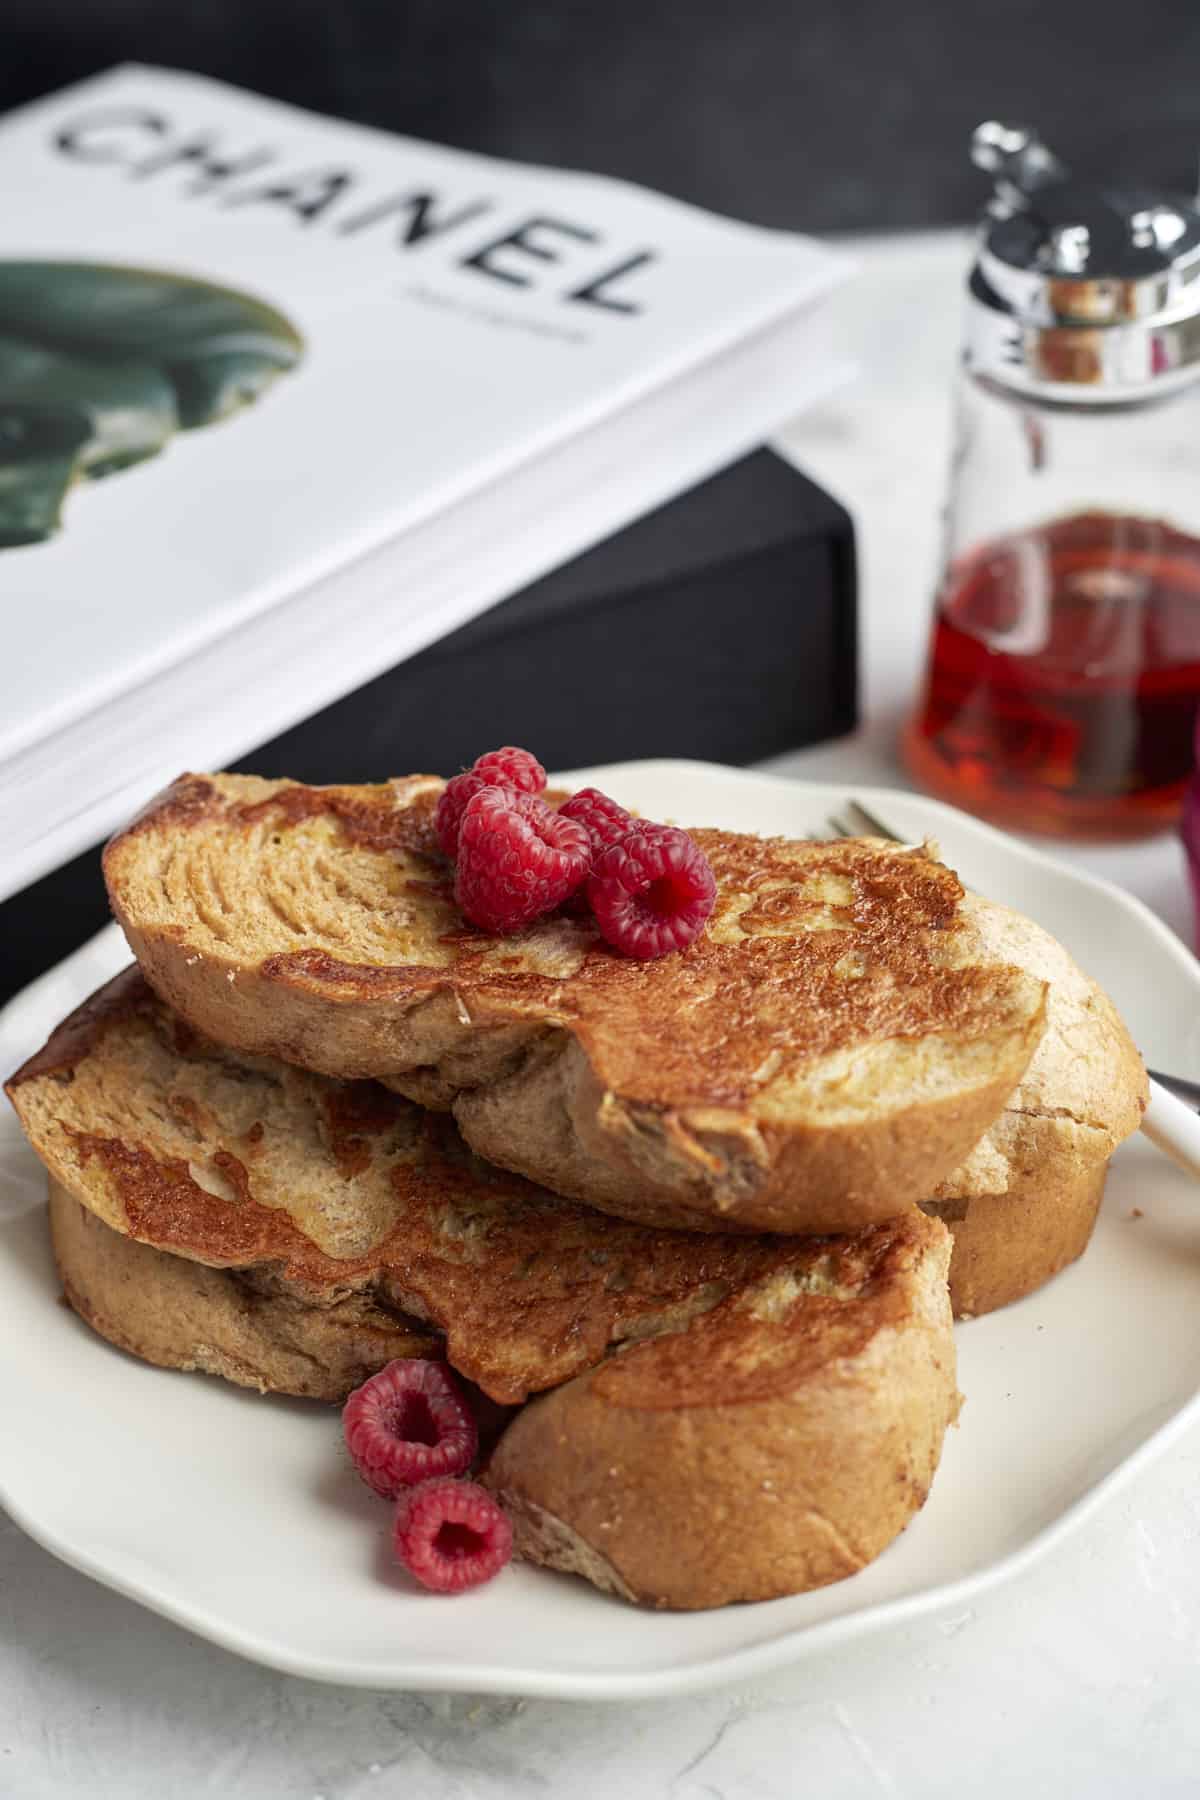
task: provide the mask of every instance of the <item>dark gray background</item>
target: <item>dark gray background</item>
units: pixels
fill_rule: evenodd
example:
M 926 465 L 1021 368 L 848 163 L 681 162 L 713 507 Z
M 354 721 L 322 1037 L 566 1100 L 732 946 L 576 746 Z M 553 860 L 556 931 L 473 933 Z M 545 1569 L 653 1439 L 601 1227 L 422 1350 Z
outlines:
M 1 8 L 0 109 L 127 58 L 169 63 L 214 74 L 320 110 L 468 147 L 628 175 L 714 207 L 772 224 L 824 229 L 912 225 L 965 217 L 979 193 L 963 155 L 968 132 L 982 116 L 1008 114 L 1031 119 L 1081 170 L 1123 168 L 1175 186 L 1194 187 L 1200 132 L 1200 0 L 807 0 L 581 0 L 156 0 L 7 0 Z

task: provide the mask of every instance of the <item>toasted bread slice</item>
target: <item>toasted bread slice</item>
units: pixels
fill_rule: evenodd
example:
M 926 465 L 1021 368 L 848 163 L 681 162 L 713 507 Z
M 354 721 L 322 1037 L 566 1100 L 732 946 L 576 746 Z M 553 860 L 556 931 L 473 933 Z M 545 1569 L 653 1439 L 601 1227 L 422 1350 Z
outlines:
M 372 1083 L 347 1084 L 220 1050 L 182 1026 L 131 970 L 73 1015 L 7 1086 L 29 1137 L 51 1171 L 51 1224 L 68 1299 L 112 1342 L 163 1365 L 207 1370 L 247 1384 L 335 1398 L 373 1359 L 432 1350 L 414 1311 L 436 1326 L 448 1360 L 502 1402 L 557 1383 L 555 1411 L 519 1413 L 490 1478 L 512 1507 L 521 1553 L 559 1568 L 576 1568 L 607 1589 L 662 1606 L 699 1607 L 802 1590 L 854 1572 L 891 1540 L 923 1502 L 958 1400 L 946 1274 L 950 1240 L 943 1226 L 916 1210 L 850 1238 L 793 1240 L 676 1233 L 616 1222 L 478 1165 L 445 1118 L 423 1121 L 414 1105 Z M 594 1504 L 579 1484 L 596 1481 Z
M 512 1414 L 483 1404 L 480 1426 L 485 1442 L 508 1430 L 484 1480 L 498 1489 L 513 1522 L 518 1555 L 586 1578 L 621 1597 L 667 1607 L 695 1608 L 806 1590 L 855 1573 L 894 1538 L 924 1501 L 958 1400 L 945 1278 L 949 1242 L 942 1227 L 917 1211 L 853 1238 L 793 1241 L 786 1265 L 756 1276 L 723 1303 L 639 1341 Z M 370 1301 L 358 1295 L 328 1309 L 244 1284 L 244 1277 L 148 1246 L 116 1231 L 52 1180 L 50 1219 L 56 1258 L 70 1304 L 106 1339 L 150 1362 L 317 1398 L 338 1399 L 384 1359 L 430 1353 L 430 1346 L 374 1337 L 353 1312 Z
M 549 1567 L 583 1575 L 602 1589 L 661 1608 L 696 1609 L 805 1591 L 854 1574 L 891 1542 L 923 1502 L 937 1466 L 943 1435 L 959 1408 L 947 1322 L 946 1243 L 919 1230 L 915 1213 L 852 1238 L 840 1239 L 738 1292 L 683 1331 L 633 1346 L 522 1409 L 500 1440 L 484 1478 L 510 1514 L 518 1555 Z
M 1038 1288 L 1084 1252 L 1101 1204 L 1109 1160 L 1120 1143 L 1138 1127 L 1148 1099 L 1147 1076 L 1137 1049 L 1107 995 L 1079 969 L 1062 945 L 1038 925 L 1005 907 L 971 895 L 968 902 L 979 937 L 997 955 L 1047 983 L 1047 1028 L 1025 1073 L 998 1119 L 924 1207 L 947 1223 L 955 1239 L 950 1275 L 951 1298 L 957 1316 L 978 1315 L 1009 1303 Z
M 856 1230 L 931 1195 L 993 1121 L 1028 1063 L 1043 1028 L 1044 984 L 989 954 L 977 940 L 954 873 L 925 855 L 869 843 L 810 844 L 698 830 L 720 886 L 717 908 L 704 935 L 684 952 L 647 964 L 626 960 L 600 942 L 589 922 L 555 915 L 512 939 L 491 938 L 463 925 L 431 827 L 441 782 L 423 776 L 378 787 L 314 789 L 242 776 L 189 776 L 176 783 L 107 848 L 104 867 L 114 910 L 149 981 L 192 1025 L 218 1041 L 343 1078 L 378 1077 L 429 1106 L 450 1106 L 468 1143 L 490 1161 L 617 1215 L 661 1225 L 800 1233 Z
M 440 1334 L 378 1303 L 369 1291 L 322 1298 L 292 1291 L 288 1283 L 257 1267 L 224 1269 L 156 1249 L 105 1224 L 99 1216 L 51 1178 L 48 1217 L 56 1264 L 69 1305 L 100 1335 L 119 1348 L 160 1367 L 214 1374 L 241 1386 L 324 1401 L 339 1402 L 377 1369 L 397 1358 L 442 1356 Z
M 1014 1171 L 1013 1187 L 1003 1195 L 987 1194 L 922 1203 L 921 1210 L 945 1223 L 954 1240 L 949 1279 L 954 1317 L 967 1319 L 990 1313 L 1036 1291 L 1085 1253 L 1090 1242 L 1103 1199 L 1108 1171 L 1107 1161 L 1077 1166 L 1050 1181 L 1035 1168 Z
M 56 1182 L 112 1230 L 157 1250 L 235 1274 L 244 1312 L 272 1299 L 288 1306 L 293 1326 L 309 1310 L 323 1333 L 345 1316 L 401 1335 L 379 1339 L 384 1362 L 407 1337 L 445 1343 L 447 1359 L 498 1402 L 511 1403 L 579 1374 L 620 1343 L 682 1324 L 755 1280 L 793 1267 L 808 1251 L 788 1240 L 679 1233 L 614 1221 L 480 1162 L 463 1144 L 449 1116 L 430 1114 L 375 1083 L 346 1083 L 220 1048 L 183 1026 L 131 968 L 78 1009 L 6 1086 L 26 1133 Z M 262 1385 L 283 1385 L 261 1364 Z

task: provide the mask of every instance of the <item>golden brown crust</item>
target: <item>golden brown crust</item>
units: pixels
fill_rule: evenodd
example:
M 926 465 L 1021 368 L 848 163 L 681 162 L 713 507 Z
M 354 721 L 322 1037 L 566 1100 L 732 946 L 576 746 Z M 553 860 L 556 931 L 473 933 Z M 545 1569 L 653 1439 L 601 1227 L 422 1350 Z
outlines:
M 1109 1164 L 1099 1161 L 1078 1167 L 1055 1181 L 1036 1169 L 1012 1183 L 1007 1192 L 924 1203 L 923 1210 L 944 1221 L 954 1240 L 948 1280 L 955 1317 L 976 1317 L 1009 1304 L 1037 1290 L 1083 1254 L 1091 1238 L 1103 1196 Z
M 448 1118 L 430 1116 L 374 1083 L 343 1083 L 224 1050 L 179 1023 L 136 972 L 125 972 L 77 1010 L 7 1086 L 29 1139 L 56 1181 L 113 1230 L 157 1250 L 239 1274 L 257 1293 L 287 1298 L 294 1307 L 326 1308 L 353 1300 L 427 1321 L 453 1364 L 501 1403 L 569 1379 L 606 1356 L 610 1346 L 678 1327 L 768 1275 L 810 1284 L 832 1265 L 867 1252 L 784 1240 L 656 1230 L 609 1219 L 482 1164 L 466 1149 Z
M 1021 1170 L 1044 1169 L 1054 1160 L 1053 1179 L 1067 1181 L 1084 1168 L 1106 1160 L 1140 1124 L 1148 1099 L 1148 1083 L 1141 1057 L 1108 996 L 1078 966 L 1059 942 L 1029 918 L 973 894 L 965 902 L 973 929 L 990 954 L 1016 964 L 1047 985 L 1046 1029 L 1030 1062 L 1000 1115 L 961 1165 L 944 1181 L 935 1197 L 1005 1192 Z
M 438 1340 L 388 1305 L 393 1285 L 447 1309 L 449 1359 L 472 1374 L 480 1359 L 511 1381 L 513 1344 L 544 1359 L 538 1379 L 563 1381 L 549 1410 L 536 1401 L 516 1416 L 487 1477 L 504 1488 L 523 1553 L 649 1604 L 694 1607 L 797 1591 L 852 1573 L 892 1539 L 924 1499 L 957 1398 L 945 1278 L 946 1230 L 916 1211 L 853 1239 L 791 1241 L 654 1232 L 540 1196 L 509 1176 L 484 1176 L 445 1120 L 428 1121 L 432 1139 L 406 1132 L 416 1109 L 374 1084 L 341 1084 L 222 1051 L 176 1021 L 138 977 L 126 975 L 92 998 L 8 1085 L 37 1150 L 74 1191 L 51 1181 L 51 1228 L 69 1302 L 110 1342 L 160 1366 L 204 1370 L 248 1386 L 335 1401 L 393 1355 L 439 1354 Z M 380 1247 L 348 1257 L 330 1253 L 350 1228 L 335 1190 L 340 1182 L 371 1212 L 370 1182 L 384 1168 L 403 1202 Z M 279 1204 L 282 1183 L 294 1209 L 309 1205 L 299 1186 L 316 1164 L 324 1247 Z M 415 1197 L 425 1174 L 439 1199 L 424 1215 Z
M 453 1106 L 466 1137 L 488 1159 L 621 1216 L 700 1229 L 831 1231 L 874 1223 L 929 1193 L 979 1137 L 1024 1069 L 1042 1029 L 1042 985 L 977 949 L 954 874 L 929 858 L 873 844 L 804 845 L 722 832 L 696 832 L 718 876 L 719 902 L 706 934 L 685 952 L 647 965 L 616 956 L 585 921 L 554 917 L 507 941 L 473 931 L 458 917 L 430 826 L 440 784 L 425 776 L 374 788 L 310 789 L 248 777 L 186 777 L 110 844 L 104 862 L 113 907 L 149 980 L 195 1027 L 222 1041 L 341 1077 L 378 1077 L 431 1105 Z
M 982 942 L 1048 984 L 1047 1027 L 1029 1066 L 997 1119 L 926 1207 L 944 1219 L 956 1240 L 949 1277 L 955 1313 L 975 1315 L 1003 1306 L 1035 1290 L 1080 1255 L 1087 1246 L 1101 1201 L 1108 1162 L 1118 1145 L 1139 1126 L 1149 1094 L 1142 1060 L 1107 995 L 1081 971 L 1061 945 L 1032 921 L 999 905 L 971 895 L 967 905 Z
M 54 1029 L 46 1043 L 25 1062 L 5 1083 L 6 1093 L 11 1087 L 48 1077 L 69 1077 L 103 1036 L 110 1023 L 119 1023 L 144 1009 L 152 1014 L 158 1006 L 137 965 L 131 965 L 86 999 Z M 189 1029 L 177 1020 L 177 1031 L 182 1033 Z
M 512 1516 L 519 1555 L 573 1573 L 631 1599 L 660 1608 L 695 1609 L 804 1591 L 855 1573 L 891 1541 L 923 1503 L 938 1462 L 944 1431 L 958 1412 L 954 1351 L 945 1281 L 948 1244 L 940 1229 L 930 1235 L 912 1213 L 841 1257 L 838 1272 L 850 1282 L 839 1294 L 792 1293 L 770 1283 L 730 1300 L 679 1335 L 637 1346 L 523 1408 L 501 1440 L 485 1476 Z M 720 1372 L 711 1390 L 704 1375 Z
M 944 1282 L 947 1241 L 940 1225 L 912 1214 L 855 1242 L 829 1244 L 807 1287 L 785 1273 L 768 1276 L 678 1332 L 638 1344 L 517 1413 L 485 1476 L 510 1511 L 520 1554 L 580 1575 L 623 1598 L 688 1609 L 802 1591 L 856 1572 L 902 1529 L 925 1498 L 958 1399 Z M 112 1344 L 158 1366 L 209 1373 L 258 1389 L 336 1402 L 390 1357 L 429 1354 L 432 1346 L 355 1295 L 325 1310 L 257 1290 L 238 1276 L 150 1247 L 113 1230 L 52 1181 L 49 1217 L 56 1260 L 71 1307 Z M 490 1438 L 507 1422 L 498 1416 L 482 1420 Z
M 393 1358 L 438 1355 L 437 1342 L 416 1323 L 390 1315 L 365 1295 L 350 1295 L 328 1306 L 298 1305 L 287 1297 L 259 1291 L 238 1275 L 156 1250 L 110 1228 L 53 1180 L 50 1185 L 49 1219 L 55 1258 L 69 1304 L 93 1329 L 117 1347 L 160 1367 L 216 1374 L 243 1387 L 339 1403 L 368 1376 Z

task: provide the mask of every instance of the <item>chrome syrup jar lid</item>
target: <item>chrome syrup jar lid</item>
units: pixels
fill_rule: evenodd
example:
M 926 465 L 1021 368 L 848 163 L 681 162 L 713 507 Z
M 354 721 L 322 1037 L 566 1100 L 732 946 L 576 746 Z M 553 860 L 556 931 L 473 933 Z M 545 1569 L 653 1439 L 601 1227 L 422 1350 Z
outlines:
M 966 361 L 968 368 L 990 382 L 1036 398 L 1077 406 L 1130 403 L 1164 394 L 1200 375 L 1200 212 L 1189 198 L 1128 188 L 1103 189 L 1073 181 L 1068 170 L 1029 129 L 990 121 L 977 128 L 972 141 L 972 161 L 993 176 L 994 188 L 981 230 L 977 258 L 970 277 Z

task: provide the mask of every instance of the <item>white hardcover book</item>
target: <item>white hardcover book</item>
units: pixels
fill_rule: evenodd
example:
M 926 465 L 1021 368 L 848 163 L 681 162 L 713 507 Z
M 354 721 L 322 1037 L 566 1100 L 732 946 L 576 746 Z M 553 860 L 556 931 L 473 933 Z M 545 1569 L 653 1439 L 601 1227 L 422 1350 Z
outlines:
M 0 895 L 11 892 L 104 834 L 140 795 L 185 766 L 221 764 L 290 725 L 742 453 L 838 378 L 811 311 L 846 271 L 843 259 L 805 238 L 733 223 L 618 181 L 514 165 L 324 119 L 194 76 L 128 66 L 25 108 L 0 124 L 0 616 Z

